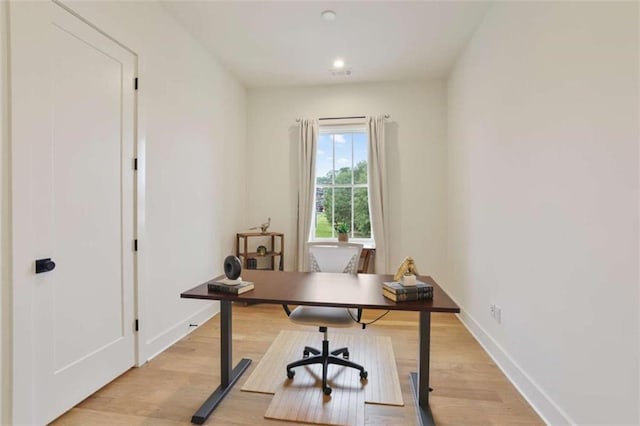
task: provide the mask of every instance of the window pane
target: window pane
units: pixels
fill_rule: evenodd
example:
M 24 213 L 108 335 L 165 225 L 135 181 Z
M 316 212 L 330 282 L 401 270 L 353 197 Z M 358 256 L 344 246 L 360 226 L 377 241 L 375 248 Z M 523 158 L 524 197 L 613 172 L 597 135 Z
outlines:
M 352 219 L 352 211 L 351 207 L 352 199 L 352 188 L 334 188 L 335 195 L 334 202 L 334 224 L 341 223 L 346 223 L 351 230 Z
M 366 133 L 353 133 L 354 159 L 354 184 L 368 184 L 367 173 L 367 137 Z
M 317 147 L 316 166 L 316 184 L 331 184 L 331 175 L 333 168 L 333 149 L 332 134 L 324 134 L 320 133 Z
M 352 184 L 352 167 L 353 163 L 352 142 L 352 133 L 345 133 L 343 134 L 335 134 L 334 137 L 335 161 L 335 184 Z
M 325 212 L 316 210 L 315 215 L 315 221 L 316 225 L 315 232 L 315 238 L 332 238 L 332 228 Z
M 333 188 L 322 188 L 320 197 L 316 191 L 317 197 L 316 206 L 316 230 L 315 228 L 316 237 L 321 238 L 329 238 L 334 236 L 333 233 Z M 318 211 L 318 205 L 320 205 L 321 212 Z
M 324 198 L 324 194 L 325 188 L 321 187 L 316 187 L 315 194 L 315 209 L 316 213 L 323 213 L 324 211 L 324 204 L 323 202 Z
M 354 188 L 354 228 L 353 237 L 358 238 L 371 238 L 371 227 L 368 202 L 368 188 Z

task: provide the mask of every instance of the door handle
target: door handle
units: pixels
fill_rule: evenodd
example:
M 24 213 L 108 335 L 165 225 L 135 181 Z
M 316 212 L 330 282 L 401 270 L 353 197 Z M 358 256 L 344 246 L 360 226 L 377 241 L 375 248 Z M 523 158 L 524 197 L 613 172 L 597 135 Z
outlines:
M 50 259 L 52 258 L 47 258 L 43 259 L 39 259 L 35 261 L 35 270 L 36 274 L 41 273 L 52 271 L 54 269 L 55 269 L 56 264 Z

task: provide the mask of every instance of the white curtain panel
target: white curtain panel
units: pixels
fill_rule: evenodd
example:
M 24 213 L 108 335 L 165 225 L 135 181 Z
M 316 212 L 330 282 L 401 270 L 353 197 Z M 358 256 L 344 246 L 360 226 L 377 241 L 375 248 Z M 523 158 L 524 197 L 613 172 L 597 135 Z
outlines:
M 367 123 L 369 138 L 368 163 L 369 187 L 369 205 L 371 216 L 373 235 L 376 247 L 375 262 L 375 273 L 389 273 L 389 252 L 388 248 L 389 242 L 389 227 L 388 222 L 389 218 L 387 178 L 386 171 L 385 138 L 385 119 L 383 115 L 367 117 Z
M 307 266 L 308 260 L 305 254 L 305 247 L 310 235 L 315 193 L 315 173 L 316 155 L 318 132 L 318 122 L 314 119 L 304 119 L 300 120 L 299 137 L 298 176 L 298 211 L 297 226 L 296 247 L 297 265 L 298 271 L 308 271 Z

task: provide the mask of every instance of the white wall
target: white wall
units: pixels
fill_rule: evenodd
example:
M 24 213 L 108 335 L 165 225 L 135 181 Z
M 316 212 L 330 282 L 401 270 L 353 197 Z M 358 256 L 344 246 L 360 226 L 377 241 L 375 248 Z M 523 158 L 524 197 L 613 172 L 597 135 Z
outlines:
M 638 101 L 638 3 L 592 2 L 503 3 L 494 4 L 454 69 L 449 82 L 449 225 L 451 263 L 447 284 L 464 311 L 462 317 L 543 416 L 552 424 L 626 425 L 639 423 L 639 362 L 638 189 Z M 501 326 L 488 315 L 491 302 L 502 307 Z
M 11 366 L 9 354 L 10 350 L 10 328 L 11 300 L 9 276 L 9 258 L 8 260 L 10 242 L 9 237 L 9 190 L 8 151 L 9 147 L 8 132 L 8 81 L 7 77 L 8 65 L 7 59 L 8 51 L 8 22 L 7 3 L 0 0 L 0 207 L 0 339 L 0 424 L 10 424 L 9 414 L 11 401 L 10 396 L 10 370 Z
M 390 198 L 390 265 L 394 271 L 405 256 L 413 256 L 420 271 L 429 272 L 436 280 L 444 274 L 445 214 L 445 84 L 441 81 L 431 82 L 368 84 L 266 89 L 250 89 L 248 99 L 248 153 L 246 165 L 237 174 L 248 173 L 249 214 L 246 226 L 258 224 L 270 216 L 272 220 L 272 229 L 284 232 L 286 245 L 285 270 L 295 270 L 295 256 L 297 196 L 297 118 L 330 117 L 390 113 L 386 127 Z
M 217 311 L 217 303 L 180 299 L 180 293 L 222 272 L 223 257 L 233 249 L 234 234 L 245 221 L 245 177 L 235 172 L 246 152 L 246 90 L 156 2 L 102 2 L 64 1 L 65 5 L 138 55 L 138 73 L 140 80 L 138 119 L 141 197 L 140 202 L 138 266 L 140 279 L 138 283 L 142 342 L 140 360 L 144 362 L 190 331 L 189 323 L 200 323 Z M 11 324 L 3 323 L 3 332 L 11 329 Z M 29 407 L 18 401 L 13 407 Z M 237 191 L 227 188 L 232 184 L 241 189 Z

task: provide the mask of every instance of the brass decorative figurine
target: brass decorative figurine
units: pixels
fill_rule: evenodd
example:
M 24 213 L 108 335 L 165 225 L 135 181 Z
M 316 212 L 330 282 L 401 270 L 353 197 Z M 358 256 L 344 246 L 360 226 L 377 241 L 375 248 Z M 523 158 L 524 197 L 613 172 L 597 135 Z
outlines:
M 269 217 L 267 222 L 262 223 L 260 226 L 249 228 L 251 230 L 256 230 L 259 228 L 261 229 L 261 233 L 266 234 L 269 227 L 271 223 L 271 218 Z
M 416 266 L 413 259 L 410 257 L 406 257 L 398 269 L 394 277 L 394 281 L 400 281 L 403 277 L 408 276 L 413 276 L 415 281 L 415 276 L 419 274 Z

